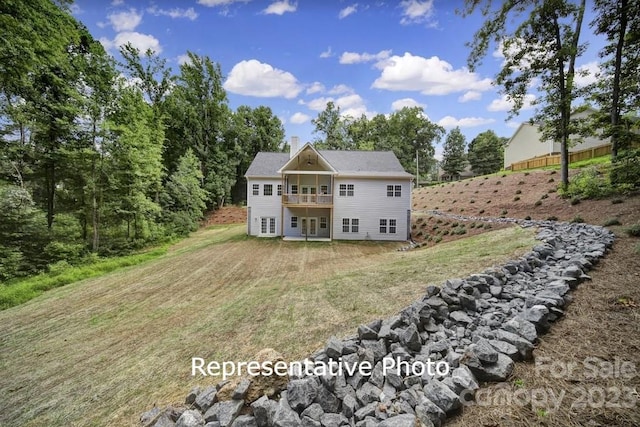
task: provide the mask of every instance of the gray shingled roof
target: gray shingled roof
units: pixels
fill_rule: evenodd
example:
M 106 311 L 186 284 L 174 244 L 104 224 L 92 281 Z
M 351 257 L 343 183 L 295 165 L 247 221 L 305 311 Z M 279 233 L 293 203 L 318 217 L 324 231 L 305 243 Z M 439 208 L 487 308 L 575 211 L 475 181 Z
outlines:
M 389 151 L 349 151 L 319 150 L 319 154 L 340 174 L 367 175 L 394 176 L 411 176 L 404 169 L 393 152 Z M 288 153 L 276 153 L 260 152 L 256 156 L 246 173 L 246 177 L 272 177 L 279 176 L 277 171 L 285 165 L 290 158 Z

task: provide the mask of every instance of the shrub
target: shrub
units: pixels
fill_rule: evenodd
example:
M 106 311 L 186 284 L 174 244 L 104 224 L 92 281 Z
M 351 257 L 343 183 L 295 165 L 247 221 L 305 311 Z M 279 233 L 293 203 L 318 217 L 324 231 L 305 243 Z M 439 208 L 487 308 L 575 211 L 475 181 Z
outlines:
M 585 168 L 575 175 L 566 189 L 559 188 L 559 192 L 562 197 L 578 197 L 584 199 L 602 198 L 616 193 L 617 189 L 613 187 L 603 174 L 600 173 L 596 167 L 588 167 L 590 168 Z
M 625 230 L 626 234 L 632 237 L 640 237 L 640 224 L 635 224 L 629 227 Z
M 515 202 L 520 200 L 520 197 L 519 196 L 515 196 L 513 200 Z
M 476 190 L 475 189 L 474 194 L 476 194 L 480 191 Z
M 524 175 L 525 176 L 527 176 L 531 174 L 529 172 L 525 172 Z
M 541 199 L 547 199 L 549 197 L 548 194 L 543 194 L 541 197 Z
M 483 209 L 482 209 L 478 212 L 478 214 L 482 214 L 486 211 Z
M 584 219 L 579 215 L 575 215 L 570 222 L 573 223 L 584 223 Z
M 486 202 L 487 204 L 491 203 L 491 200 L 487 200 Z
M 411 228 L 415 230 L 417 227 L 417 225 L 416 224 L 412 224 Z
M 492 191 L 494 192 L 492 193 L 498 193 L 498 190 L 496 189 Z
M 552 170 L 551 172 L 550 170 L 550 175 L 553 175 L 557 173 L 557 171 L 556 170 Z
M 495 182 L 495 185 L 499 185 L 503 183 L 499 180 Z
M 635 149 L 633 150 L 621 150 L 611 168 L 610 176 L 611 182 L 615 185 L 629 185 L 632 187 L 637 187 L 640 182 L 640 149 Z
M 534 205 L 535 207 L 536 205 L 536 207 L 541 205 L 543 203 L 541 202 L 543 201 L 539 200 L 535 202 Z
M 503 210 L 501 213 L 501 215 L 507 215 L 508 211 L 507 210 Z
M 524 219 L 527 220 L 531 220 L 532 219 L 531 216 L 527 215 Z
M 436 244 L 441 242 L 442 241 L 442 237 L 439 236 L 437 237 L 433 240 Z
M 462 208 L 461 207 L 460 212 L 464 212 L 465 210 L 466 209 Z
M 482 182 L 480 182 L 479 185 L 481 186 L 485 183 Z
M 502 174 L 501 177 L 503 178 L 507 176 L 507 174 Z
M 474 222 L 473 222 L 469 224 L 469 228 L 473 229 L 474 228 L 476 227 L 476 223 Z
M 472 198 L 469 202 L 470 204 L 474 204 L 475 202 L 474 198 L 473 200 Z
M 484 180 L 488 180 L 488 177 L 486 176 L 485 175 Z
M 519 190 L 516 190 L 515 194 L 521 194 L 522 192 L 522 191 L 518 189 Z
M 486 229 L 491 229 L 492 227 L 492 225 L 488 223 L 484 224 L 483 228 Z
M 459 223 L 457 222 L 453 222 L 451 225 L 451 227 L 458 227 Z
M 443 230 L 442 235 L 447 235 L 449 234 L 449 230 Z
M 574 206 L 580 203 L 580 199 L 578 197 L 574 197 L 570 200 L 570 204 L 573 206 Z
M 556 221 L 559 219 L 555 216 L 550 216 L 545 219 L 548 221 Z
M 457 201 L 455 198 L 452 202 L 452 204 L 455 204 Z
M 555 179 L 553 178 L 551 178 L 546 182 L 551 183 L 555 182 Z
M 439 219 L 436 220 L 437 225 L 438 224 L 440 224 L 444 221 L 443 220 L 439 218 Z
M 460 235 L 466 234 L 466 230 L 464 226 L 459 226 L 451 231 L 451 234 Z
M 617 218 L 610 218 L 606 220 L 603 225 L 606 226 L 622 225 L 619 219 Z
M 552 188 L 548 190 L 547 193 L 551 194 L 556 193 L 557 190 L 554 188 Z

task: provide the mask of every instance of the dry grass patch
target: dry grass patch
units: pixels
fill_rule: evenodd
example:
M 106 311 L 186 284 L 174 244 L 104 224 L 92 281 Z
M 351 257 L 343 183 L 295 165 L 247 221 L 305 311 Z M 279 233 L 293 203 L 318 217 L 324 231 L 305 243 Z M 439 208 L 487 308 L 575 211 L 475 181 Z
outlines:
M 359 323 L 391 315 L 424 293 L 425 286 L 449 278 L 452 272 L 462 277 L 527 251 L 534 243 L 531 230 L 511 228 L 411 252 L 396 252 L 397 243 L 357 242 L 308 243 L 246 238 L 243 225 L 203 230 L 171 249 L 167 256 L 139 266 L 53 290 L 25 304 L 0 312 L 0 426 L 136 426 L 139 414 L 154 404 L 180 403 L 191 386 L 210 384 L 218 379 L 190 378 L 190 360 L 194 355 L 211 360 L 247 360 L 262 347 L 274 347 L 292 361 L 303 357 L 321 346 L 330 335 L 351 335 Z

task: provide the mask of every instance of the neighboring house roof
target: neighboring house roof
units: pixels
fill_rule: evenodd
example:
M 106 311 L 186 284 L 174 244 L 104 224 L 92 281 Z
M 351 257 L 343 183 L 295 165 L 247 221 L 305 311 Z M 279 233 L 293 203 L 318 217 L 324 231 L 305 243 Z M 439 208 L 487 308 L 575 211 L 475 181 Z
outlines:
M 318 150 L 319 154 L 335 169 L 338 175 L 361 176 L 402 177 L 410 178 L 413 176 L 406 172 L 393 152 L 389 151 L 376 151 Z M 246 172 L 245 177 L 279 177 L 278 171 L 291 159 L 288 153 L 273 153 L 259 152 Z

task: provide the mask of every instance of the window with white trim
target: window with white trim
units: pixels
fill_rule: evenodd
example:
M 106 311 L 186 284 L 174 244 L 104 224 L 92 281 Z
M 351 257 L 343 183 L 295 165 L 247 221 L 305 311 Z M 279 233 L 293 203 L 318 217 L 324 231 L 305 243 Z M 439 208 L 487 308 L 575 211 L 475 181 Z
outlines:
M 342 221 L 342 229 L 343 233 L 358 233 L 359 231 L 359 218 L 343 218 Z
M 402 186 L 400 185 L 388 185 L 386 186 L 387 192 L 387 197 L 401 197 L 402 195 Z
M 271 184 L 264 184 L 263 189 L 263 195 L 266 196 L 272 196 L 273 194 L 273 185 Z
M 291 219 L 291 228 L 297 228 L 298 226 L 298 217 L 296 216 L 292 216 Z
M 322 229 L 327 229 L 328 225 L 328 218 L 326 217 L 320 217 L 319 224 L 319 228 Z
M 328 194 L 328 186 L 326 185 L 321 185 L 320 188 L 320 194 Z
M 395 219 L 389 219 L 381 218 L 379 221 L 379 232 L 382 234 L 396 234 L 397 232 L 397 220 Z
M 339 187 L 339 195 L 343 197 L 353 197 L 354 195 L 354 184 L 340 184 Z
M 253 184 L 252 189 L 252 193 L 254 196 L 258 196 L 259 194 L 259 184 Z
M 298 185 L 296 184 L 292 184 L 291 187 L 291 194 L 298 194 Z
M 278 184 L 277 187 L 277 196 L 282 196 L 282 184 Z

